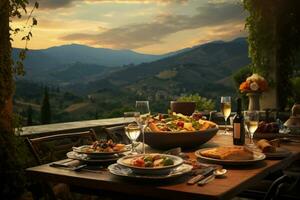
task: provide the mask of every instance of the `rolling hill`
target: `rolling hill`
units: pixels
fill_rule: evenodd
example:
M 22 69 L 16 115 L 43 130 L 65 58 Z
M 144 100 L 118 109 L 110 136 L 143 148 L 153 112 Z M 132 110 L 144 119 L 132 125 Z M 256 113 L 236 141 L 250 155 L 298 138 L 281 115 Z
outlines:
M 232 75 L 233 72 L 250 63 L 248 56 L 248 47 L 245 38 L 239 38 L 229 42 L 223 42 L 221 41 L 209 43 L 195 47 L 181 53 L 156 61 L 148 63 L 144 63 L 136 66 L 122 68 L 96 81 L 91 82 L 87 85 L 88 91 L 94 91 L 106 89 L 119 88 L 125 90 L 129 90 L 137 94 L 143 95 L 157 93 L 165 94 L 173 96 L 180 95 L 181 93 L 192 92 L 202 93 L 206 96 L 214 96 L 216 92 L 222 91 L 229 92 L 233 90 L 230 83 L 226 84 L 221 80 L 228 80 L 228 77 Z
M 176 54 L 175 52 L 163 55 L 151 55 L 138 53 L 131 50 L 116 50 L 101 48 L 97 48 L 75 44 L 65 45 L 37 50 L 28 50 L 24 63 L 26 74 L 23 79 L 49 83 L 49 82 L 58 81 L 58 84 L 73 83 L 69 73 L 62 73 L 65 72 L 70 72 L 74 67 L 74 73 L 76 74 L 80 73 L 86 75 L 94 74 L 96 77 L 100 75 L 105 71 L 114 70 L 113 68 L 127 65 L 135 65 L 160 59 L 164 57 Z M 20 49 L 14 48 L 12 52 L 12 56 L 14 60 L 17 60 Z
M 135 65 L 125 65 L 118 67 L 114 67 L 93 63 L 92 57 L 87 58 L 91 61 L 86 63 L 84 58 L 75 57 L 81 52 L 73 51 L 74 57 L 73 63 L 70 56 L 72 53 L 59 52 L 60 56 L 56 57 L 56 54 L 38 50 L 30 51 L 25 62 L 27 74 L 24 78 L 29 80 L 17 80 L 15 101 L 17 104 L 16 109 L 24 116 L 30 104 L 33 109 L 36 123 L 38 124 L 39 108 L 43 93 L 43 87 L 50 84 L 50 95 L 53 114 L 54 122 L 58 122 L 122 116 L 122 113 L 134 109 L 134 102 L 140 99 L 142 100 L 147 99 L 151 101 L 151 111 L 158 112 L 165 112 L 169 107 L 169 100 L 176 100 L 178 96 L 185 94 L 196 94 L 216 100 L 222 95 L 229 95 L 234 96 L 236 93 L 231 80 L 231 75 L 237 70 L 250 63 L 248 56 L 248 46 L 245 38 L 239 38 L 229 42 L 217 41 L 165 54 L 161 59 L 146 63 L 142 63 Z M 63 55 L 66 57 L 63 64 Z M 54 51 L 53 48 L 48 51 Z

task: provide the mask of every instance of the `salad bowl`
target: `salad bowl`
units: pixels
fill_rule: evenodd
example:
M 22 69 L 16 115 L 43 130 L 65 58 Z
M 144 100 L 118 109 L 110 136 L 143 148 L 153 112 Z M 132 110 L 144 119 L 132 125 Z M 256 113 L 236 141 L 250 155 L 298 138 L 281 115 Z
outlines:
M 196 119 L 192 116 L 186 116 L 179 114 L 174 113 L 166 118 L 164 118 L 161 116 L 155 117 L 151 120 L 145 132 L 145 143 L 153 148 L 158 149 L 168 149 L 172 148 L 179 147 L 186 149 L 198 147 L 203 144 L 210 140 L 219 130 L 218 125 L 213 122 L 206 120 Z
M 198 147 L 203 144 L 207 142 L 213 137 L 215 136 L 218 131 L 219 130 L 217 126 L 216 127 L 201 131 L 179 132 L 150 132 L 152 131 L 145 132 L 145 143 L 152 147 L 152 148 L 159 149 L 168 149 L 172 148 L 179 147 L 186 149 L 188 149 Z

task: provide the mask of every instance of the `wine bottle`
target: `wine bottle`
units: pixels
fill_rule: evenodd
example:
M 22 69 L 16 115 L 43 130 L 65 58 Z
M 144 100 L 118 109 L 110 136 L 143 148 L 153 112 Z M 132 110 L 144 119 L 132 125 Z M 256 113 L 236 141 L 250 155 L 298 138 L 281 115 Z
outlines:
M 244 145 L 245 141 L 245 136 L 244 123 L 244 119 L 242 113 L 242 111 L 241 98 L 237 98 L 237 112 L 235 116 L 234 115 L 233 124 L 233 144 L 236 145 Z

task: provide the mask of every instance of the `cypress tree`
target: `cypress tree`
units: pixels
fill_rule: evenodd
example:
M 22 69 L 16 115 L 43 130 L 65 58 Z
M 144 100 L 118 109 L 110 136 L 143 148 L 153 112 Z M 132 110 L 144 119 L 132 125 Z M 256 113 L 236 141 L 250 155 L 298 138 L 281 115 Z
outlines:
M 48 87 L 45 87 L 43 101 L 42 100 L 41 111 L 41 124 L 47 124 L 51 123 L 51 111 L 50 104 L 49 100 Z

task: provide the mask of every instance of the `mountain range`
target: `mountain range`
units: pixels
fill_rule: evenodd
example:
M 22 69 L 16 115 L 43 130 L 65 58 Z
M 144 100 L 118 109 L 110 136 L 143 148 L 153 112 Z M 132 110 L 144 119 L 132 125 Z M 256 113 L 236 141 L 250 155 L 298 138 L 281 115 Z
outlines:
M 125 88 L 136 93 L 145 93 L 154 89 L 163 91 L 170 90 L 173 86 L 175 94 L 187 91 L 199 91 L 209 88 L 224 88 L 231 85 L 227 80 L 231 74 L 238 69 L 246 65 L 250 62 L 247 52 L 248 46 L 245 38 L 238 38 L 228 42 L 220 41 L 216 41 L 192 47 L 161 55 L 152 55 L 142 54 L 129 50 L 116 50 L 100 48 L 96 48 L 75 44 L 62 46 L 39 50 L 29 50 L 25 62 L 24 62 L 26 73 L 23 79 L 59 85 L 77 93 L 88 93 L 105 89 L 120 88 Z M 13 49 L 13 56 L 16 60 L 19 49 Z
M 83 76 L 89 76 L 90 81 L 91 80 L 98 77 L 104 72 L 110 71 L 117 67 L 129 65 L 135 65 L 150 62 L 170 56 L 180 52 L 185 51 L 185 49 L 182 50 L 160 55 L 143 54 L 130 50 L 117 50 L 102 48 L 97 48 L 76 44 L 72 44 L 68 45 L 65 45 L 47 48 L 48 49 L 32 50 L 28 50 L 24 63 L 26 74 L 25 79 L 32 79 L 43 82 L 51 82 L 56 81 L 60 84 L 68 83 L 71 77 L 78 78 L 77 76 L 73 76 L 68 73 L 74 69 L 74 74 L 77 74 L 84 69 Z M 20 49 L 14 47 L 12 55 L 14 60 L 17 60 Z M 62 76 L 66 73 L 66 77 Z
M 17 81 L 15 100 L 16 104 L 15 108 L 25 115 L 24 111 L 30 104 L 34 110 L 34 118 L 38 119 L 40 102 L 42 98 L 45 84 L 50 86 L 50 93 L 54 122 L 81 120 L 122 116 L 123 112 L 133 109 L 133 101 L 147 99 L 151 101 L 151 110 L 164 113 L 169 107 L 169 101 L 175 100 L 181 95 L 197 93 L 202 96 L 214 99 L 217 105 L 219 96 L 226 95 L 235 96 L 236 92 L 231 78 L 233 73 L 250 63 L 248 56 L 248 46 L 245 38 L 238 38 L 229 42 L 216 41 L 157 56 L 141 54 L 126 50 L 111 50 L 95 48 L 79 45 L 66 45 L 40 50 L 29 50 L 25 62 L 26 75 Z M 19 49 L 14 49 L 13 54 L 16 59 Z M 107 52 L 105 57 L 112 59 L 103 59 L 103 51 Z M 127 53 L 132 56 L 121 57 Z
M 106 76 L 96 81 L 92 81 L 88 83 L 85 91 L 112 89 L 122 88 L 141 95 L 161 93 L 164 96 L 171 96 L 194 92 L 203 93 L 207 96 L 215 96 L 217 92 L 224 91 L 233 91 L 233 85 L 230 77 L 234 72 L 250 63 L 248 56 L 248 46 L 245 38 L 239 38 L 229 42 L 223 42 L 221 41 L 208 43 L 203 45 L 197 46 L 185 51 L 153 62 L 140 64 L 135 66 L 124 67 L 112 73 L 107 74 Z

